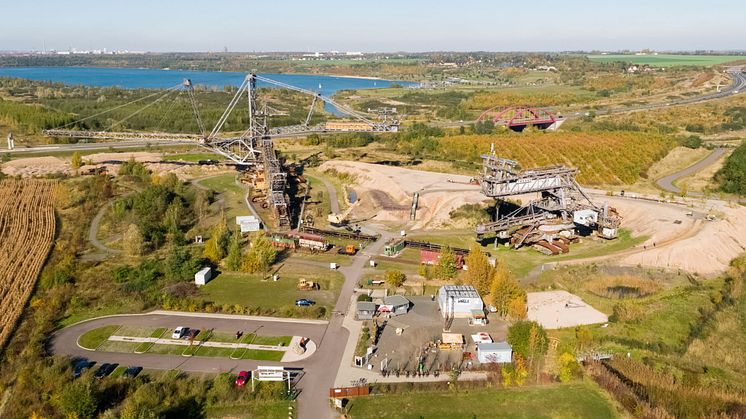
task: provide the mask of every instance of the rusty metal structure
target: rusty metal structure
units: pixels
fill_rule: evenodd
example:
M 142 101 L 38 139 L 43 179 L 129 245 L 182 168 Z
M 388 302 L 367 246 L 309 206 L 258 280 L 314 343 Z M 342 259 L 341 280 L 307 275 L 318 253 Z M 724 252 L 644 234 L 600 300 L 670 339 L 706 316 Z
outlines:
M 547 237 L 562 231 L 570 231 L 577 227 L 595 230 L 602 237 L 609 239 L 616 238 L 620 219 L 613 209 L 609 209 L 607 205 L 600 206 L 593 202 L 576 181 L 577 169 L 563 166 L 558 166 L 521 170 L 518 162 L 495 156 L 494 147 L 490 154 L 483 154 L 483 171 L 481 177 L 481 188 L 483 195 L 497 200 L 495 220 L 491 222 L 477 225 L 476 233 L 480 238 L 493 233 L 497 238 L 510 239 L 513 247 L 549 240 L 550 244 L 557 237 Z M 540 197 L 504 215 L 499 214 L 501 204 L 509 197 L 538 193 Z M 563 249 L 565 244 L 558 243 L 550 247 Z
M 274 149 L 273 138 L 303 136 L 314 133 L 353 132 L 398 132 L 398 120 L 392 117 L 390 112 L 384 113 L 380 120 L 352 109 L 318 93 L 277 81 L 253 73 L 247 75 L 211 131 L 207 132 L 194 94 L 192 82 L 186 78 L 181 86 L 187 92 L 200 132 L 195 134 L 97 131 L 69 130 L 64 129 L 77 121 L 58 129 L 44 130 L 44 135 L 55 137 L 128 140 L 167 140 L 193 142 L 241 166 L 247 166 L 251 169 L 263 174 L 267 187 L 266 200 L 271 205 L 280 227 L 290 227 L 290 217 L 286 192 L 287 182 L 287 174 Z M 278 112 L 266 104 L 259 106 L 257 100 L 257 81 L 263 82 L 273 87 L 287 89 L 313 97 L 306 119 L 296 125 L 277 127 L 270 127 L 269 118 Z M 232 113 L 244 99 L 248 115 L 248 128 L 239 135 L 221 135 L 224 125 Z M 311 120 L 319 102 L 323 102 L 332 106 L 342 115 L 353 121 L 347 122 L 332 121 L 311 125 Z M 160 101 L 179 86 L 166 89 L 167 91 L 155 100 Z M 156 102 L 152 102 L 135 112 L 132 116 Z M 146 97 L 161 95 L 157 92 Z

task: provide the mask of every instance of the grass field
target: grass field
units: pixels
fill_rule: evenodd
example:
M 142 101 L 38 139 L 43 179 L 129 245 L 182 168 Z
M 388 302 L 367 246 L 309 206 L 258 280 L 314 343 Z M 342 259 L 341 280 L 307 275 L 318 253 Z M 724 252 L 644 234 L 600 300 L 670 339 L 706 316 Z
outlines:
M 99 347 L 103 343 L 116 331 L 121 327 L 118 325 L 110 325 L 88 331 L 79 337 L 78 344 L 84 348 L 93 350 Z
M 512 249 L 501 246 L 495 247 L 491 244 L 482 247 L 483 252 L 487 252 L 505 262 L 510 270 L 519 278 L 525 276 L 534 268 L 542 264 L 578 259 L 582 259 L 610 254 L 630 248 L 646 240 L 647 236 L 633 237 L 627 229 L 620 229 L 618 238 L 610 241 L 601 239 L 595 240 L 584 238 L 583 243 L 571 245 L 569 254 L 554 256 L 548 256 L 540 253 L 530 248 Z M 442 235 L 420 234 L 412 234 L 411 239 L 420 240 L 441 244 L 447 244 L 453 247 L 468 248 L 476 241 L 473 231 L 463 231 L 456 234 Z M 389 263 L 396 263 L 387 261 L 387 268 Z
M 635 55 L 610 54 L 608 55 L 589 55 L 588 58 L 592 61 L 600 62 L 604 63 L 620 61 L 629 62 L 635 64 L 645 64 L 656 67 L 687 66 L 685 65 L 704 66 L 712 66 L 735 61 L 746 60 L 746 56 L 710 55 L 682 55 L 664 54 L 639 56 Z
M 212 406 L 205 409 L 206 418 L 226 418 L 249 417 L 253 419 L 271 419 L 285 417 L 288 415 L 288 407 L 295 404 L 291 401 L 280 400 L 276 401 L 258 401 L 228 406 Z
M 569 418 L 574 419 L 589 418 L 615 418 L 619 416 L 611 403 L 597 387 L 590 383 L 571 384 L 529 388 L 491 389 L 457 392 L 410 392 L 402 394 L 363 397 L 352 399 L 349 408 L 350 417 L 354 419 L 381 418 L 496 418 Z
M 279 281 L 262 280 L 270 275 L 235 273 L 231 272 L 221 274 L 199 289 L 203 299 L 217 305 L 240 305 L 246 307 L 259 307 L 276 311 L 295 310 L 295 300 L 301 298 L 308 298 L 316 302 L 316 306 L 326 306 L 328 311 L 333 307 L 344 279 L 341 274 L 318 267 L 287 263 L 280 267 L 278 273 Z M 298 278 L 303 278 L 320 284 L 320 289 L 312 291 L 297 291 Z M 305 311 L 312 311 L 314 307 L 300 309 L 301 314 Z

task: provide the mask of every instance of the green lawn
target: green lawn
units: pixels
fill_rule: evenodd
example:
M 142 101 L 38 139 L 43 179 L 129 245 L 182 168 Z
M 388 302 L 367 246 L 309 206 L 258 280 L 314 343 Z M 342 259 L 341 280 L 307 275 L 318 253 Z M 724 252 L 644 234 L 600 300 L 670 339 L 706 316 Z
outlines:
M 189 355 L 207 357 L 229 358 L 233 352 L 233 349 L 227 348 L 222 348 L 208 347 L 195 345 L 191 346 L 159 344 L 156 344 L 146 353 L 151 354 L 174 355 Z M 248 349 L 241 354 L 241 359 L 265 360 L 270 361 L 280 361 L 285 352 L 277 351 Z
M 162 335 L 164 328 L 157 329 L 159 328 L 144 326 L 135 326 L 125 325 L 117 330 L 116 335 L 120 336 L 137 337 L 153 337 L 153 335 L 156 331 L 160 330 Z M 159 333 L 156 337 L 161 335 Z
M 239 305 L 281 314 L 309 316 L 314 312 L 314 307 L 306 308 L 296 308 L 294 304 L 296 299 L 303 298 L 308 298 L 316 302 L 316 306 L 326 306 L 328 312 L 334 305 L 343 281 L 343 276 L 337 272 L 333 272 L 327 269 L 299 265 L 285 264 L 278 270 L 279 281 L 261 280 L 266 276 L 230 272 L 221 274 L 204 286 L 200 287 L 200 293 L 203 299 L 216 305 Z M 320 284 L 320 289 L 312 291 L 297 291 L 298 278 L 303 278 Z
M 118 325 L 110 325 L 90 330 L 86 332 L 78 338 L 78 344 L 84 348 L 93 350 L 99 347 L 103 343 L 116 331 L 121 327 Z
M 553 418 L 590 419 L 615 418 L 619 416 L 607 398 L 593 383 L 574 383 L 570 384 L 526 388 L 492 389 L 452 392 L 409 392 L 402 394 L 360 397 L 352 399 L 349 408 L 350 417 L 354 419 L 379 418 L 482 418 Z
M 98 347 L 97 352 L 108 352 L 129 353 L 133 353 L 142 344 L 133 342 L 107 341 Z
M 242 355 L 241 359 L 249 359 L 267 361 L 275 361 L 279 362 L 282 358 L 285 352 L 276 351 L 262 350 L 249 349 Z
M 288 417 L 288 407 L 292 405 L 295 409 L 295 404 L 291 401 L 281 400 L 276 401 L 258 401 L 228 406 L 214 406 L 205 408 L 206 418 L 234 418 L 241 417 L 255 419 L 272 419 L 284 417 Z
M 710 55 L 682 55 L 664 54 L 639 56 L 635 55 L 610 54 L 608 55 L 589 55 L 588 58 L 592 61 L 606 63 L 620 61 L 628 62 L 636 64 L 645 64 L 656 67 L 665 67 L 691 65 L 700 66 L 712 66 L 735 61 L 746 60 L 746 56 Z
M 499 245 L 496 249 L 492 243 L 482 247 L 482 250 L 498 257 L 505 262 L 510 270 L 519 278 L 526 276 L 533 268 L 542 264 L 601 256 L 628 249 L 646 240 L 647 236 L 632 237 L 628 229 L 620 229 L 618 238 L 614 240 L 592 240 L 588 238 L 582 238 L 583 243 L 570 245 L 570 250 L 568 254 L 553 256 L 547 256 L 531 248 L 514 249 Z M 469 248 L 475 241 L 475 234 L 471 231 L 457 231 L 446 234 L 412 234 L 410 239 L 425 241 L 440 244 L 447 244 L 452 247 Z M 408 260 L 416 256 L 407 256 Z

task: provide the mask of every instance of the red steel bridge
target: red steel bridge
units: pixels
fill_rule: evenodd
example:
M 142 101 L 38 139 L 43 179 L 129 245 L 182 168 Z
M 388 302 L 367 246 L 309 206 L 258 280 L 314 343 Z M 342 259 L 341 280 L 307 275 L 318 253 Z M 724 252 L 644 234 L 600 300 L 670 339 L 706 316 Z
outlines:
M 517 106 L 515 107 L 495 107 L 487 110 L 482 113 L 477 120 L 477 122 L 490 121 L 497 126 L 504 126 L 514 131 L 521 132 L 528 126 L 534 126 L 540 129 L 556 130 L 564 122 L 564 118 L 546 109 L 523 106 Z

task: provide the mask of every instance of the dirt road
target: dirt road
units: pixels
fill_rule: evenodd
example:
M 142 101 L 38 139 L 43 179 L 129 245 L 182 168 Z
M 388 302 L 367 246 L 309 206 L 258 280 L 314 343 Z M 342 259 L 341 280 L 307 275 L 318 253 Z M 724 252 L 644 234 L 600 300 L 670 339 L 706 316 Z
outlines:
M 698 162 L 680 171 L 664 177 L 656 181 L 657 186 L 667 191 L 677 194 L 681 194 L 681 189 L 673 184 L 675 181 L 681 178 L 689 176 L 700 171 L 714 163 L 727 151 L 723 148 L 717 148 L 706 157 Z M 690 195 L 697 196 L 702 194 L 688 194 Z

